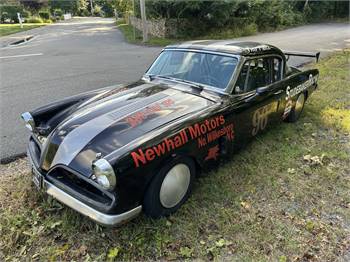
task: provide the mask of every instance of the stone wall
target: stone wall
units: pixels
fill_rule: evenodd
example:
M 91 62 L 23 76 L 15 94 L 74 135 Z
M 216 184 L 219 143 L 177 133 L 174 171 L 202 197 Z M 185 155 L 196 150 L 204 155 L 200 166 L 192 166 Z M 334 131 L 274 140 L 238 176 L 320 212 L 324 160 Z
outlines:
M 164 19 L 158 19 L 156 20 L 147 20 L 147 24 L 148 34 L 150 34 L 157 37 L 166 37 L 166 30 L 165 26 L 166 20 Z M 129 23 L 139 30 L 141 31 L 143 30 L 142 21 L 141 19 L 134 17 L 130 16 L 129 19 Z
M 204 25 L 193 19 L 148 19 L 147 22 L 148 32 L 149 34 L 157 37 L 178 38 L 185 38 L 189 36 L 197 36 L 203 34 L 206 30 L 205 25 Z M 130 24 L 137 28 L 138 30 L 142 31 L 142 19 L 130 16 L 128 20 Z

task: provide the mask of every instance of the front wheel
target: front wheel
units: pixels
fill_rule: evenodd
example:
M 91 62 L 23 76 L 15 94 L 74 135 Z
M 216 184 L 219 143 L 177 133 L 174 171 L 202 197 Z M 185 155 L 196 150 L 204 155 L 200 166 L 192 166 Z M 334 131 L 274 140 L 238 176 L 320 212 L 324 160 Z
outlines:
M 296 122 L 299 118 L 303 110 L 306 98 L 304 93 L 300 93 L 295 103 L 295 104 L 290 113 L 287 120 L 289 121 L 287 122 Z
M 186 158 L 181 158 L 179 159 L 175 159 L 163 167 L 154 177 L 145 194 L 143 206 L 145 214 L 153 218 L 158 218 L 163 216 L 167 216 L 175 212 L 188 198 L 190 194 L 195 176 L 195 166 L 193 160 Z

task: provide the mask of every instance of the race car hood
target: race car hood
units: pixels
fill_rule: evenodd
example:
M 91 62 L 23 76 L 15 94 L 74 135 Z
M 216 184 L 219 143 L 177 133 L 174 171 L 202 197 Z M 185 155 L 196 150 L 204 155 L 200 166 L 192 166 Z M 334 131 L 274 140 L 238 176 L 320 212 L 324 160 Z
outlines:
M 68 166 L 86 176 L 90 176 L 92 172 L 91 166 L 98 153 L 103 157 L 117 150 L 127 144 L 153 130 L 180 118 L 203 109 L 213 104 L 213 101 L 197 93 L 190 92 L 191 88 L 183 89 L 180 83 L 176 86 L 163 83 L 156 83 L 140 81 L 131 85 L 111 90 L 97 99 L 91 99 L 81 105 L 61 122 L 57 126 L 50 134 L 43 146 L 41 157 L 41 168 L 46 171 L 55 166 L 60 164 Z

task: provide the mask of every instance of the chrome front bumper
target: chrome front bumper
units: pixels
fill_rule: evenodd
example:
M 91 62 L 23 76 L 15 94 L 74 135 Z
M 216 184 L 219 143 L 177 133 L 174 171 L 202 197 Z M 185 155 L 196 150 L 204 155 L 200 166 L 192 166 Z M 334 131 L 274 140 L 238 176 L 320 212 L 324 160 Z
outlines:
M 45 178 L 42 174 L 42 190 L 60 202 L 64 204 L 78 212 L 86 216 L 100 224 L 107 226 L 114 226 L 125 222 L 137 216 L 142 210 L 142 205 L 121 214 L 114 215 L 108 214 L 103 213 L 89 206 L 68 194 L 45 179 Z M 31 158 L 30 151 L 27 154 L 31 166 L 34 172 L 41 174 L 34 164 Z
M 112 226 L 120 224 L 129 220 L 137 216 L 142 210 L 142 206 L 139 206 L 131 210 L 121 214 L 115 215 L 111 215 L 102 213 L 92 208 L 71 196 L 55 186 L 50 183 L 44 179 L 44 188 L 47 194 L 52 196 L 60 202 L 66 205 L 80 213 L 90 218 L 100 224 L 108 226 Z

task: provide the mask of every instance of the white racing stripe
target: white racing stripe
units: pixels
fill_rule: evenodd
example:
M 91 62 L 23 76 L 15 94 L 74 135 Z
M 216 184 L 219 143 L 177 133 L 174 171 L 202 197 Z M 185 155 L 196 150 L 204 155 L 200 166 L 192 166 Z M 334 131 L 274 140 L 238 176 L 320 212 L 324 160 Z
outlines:
M 13 58 L 25 57 L 36 56 L 40 56 L 44 54 L 42 53 L 37 53 L 33 54 L 26 54 L 22 55 L 6 56 L 0 57 L 0 59 Z
M 163 99 L 169 97 L 166 91 L 162 93 L 159 93 L 147 99 L 130 104 L 124 106 L 115 110 L 102 115 L 87 122 L 76 128 L 67 135 L 63 140 L 59 147 L 51 164 L 51 168 L 57 164 L 61 164 L 68 165 L 85 146 L 95 137 L 103 131 L 114 123 L 115 123 L 129 115 L 146 107 L 155 102 Z

